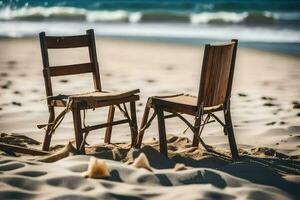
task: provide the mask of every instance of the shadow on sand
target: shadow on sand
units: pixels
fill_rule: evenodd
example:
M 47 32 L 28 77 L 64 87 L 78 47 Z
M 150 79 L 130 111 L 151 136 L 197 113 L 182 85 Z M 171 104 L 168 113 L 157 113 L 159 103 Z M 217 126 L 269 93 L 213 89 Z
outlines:
M 159 169 L 163 169 L 174 168 L 176 163 L 182 163 L 189 167 L 198 168 L 207 168 L 225 172 L 233 176 L 247 180 L 253 183 L 271 186 L 278 188 L 296 197 L 300 197 L 299 182 L 290 181 L 284 178 L 288 173 L 289 176 L 300 175 L 300 161 L 288 159 L 270 158 L 262 158 L 242 155 L 239 160 L 233 161 L 228 157 L 220 154 L 210 153 L 200 159 L 195 159 L 180 154 L 176 154 L 170 159 L 166 158 L 151 146 L 146 146 L 140 149 L 126 149 L 118 150 L 117 154 L 110 150 L 103 148 L 94 155 L 100 158 L 128 161 L 137 157 L 142 152 L 146 155 L 152 167 Z M 222 181 L 222 177 L 206 177 L 206 179 L 213 180 L 212 185 L 222 188 L 226 186 Z M 168 177 L 161 174 L 155 174 L 163 186 L 171 186 L 172 184 Z M 216 176 L 217 174 L 206 173 L 207 176 Z M 116 176 L 117 181 L 122 181 L 116 173 Z M 203 180 L 204 176 L 198 179 Z M 203 176 L 200 173 L 199 176 Z M 191 182 L 195 183 L 195 180 Z

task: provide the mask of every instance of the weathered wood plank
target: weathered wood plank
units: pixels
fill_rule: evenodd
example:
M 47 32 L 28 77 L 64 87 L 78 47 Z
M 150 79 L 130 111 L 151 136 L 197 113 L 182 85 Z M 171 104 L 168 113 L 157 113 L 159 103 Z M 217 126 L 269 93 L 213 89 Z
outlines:
M 232 43 L 224 45 L 207 45 L 205 49 L 205 54 L 203 63 L 203 67 L 201 77 L 201 82 L 199 94 L 199 98 L 200 98 L 199 102 L 203 102 L 206 107 L 214 106 L 219 105 L 224 103 L 227 95 L 227 90 L 230 77 L 232 58 L 233 53 L 235 44 L 233 41 Z
M 0 150 L 7 151 L 7 150 L 19 153 L 27 154 L 32 155 L 48 155 L 49 153 L 49 152 L 38 150 L 30 148 L 23 147 L 14 145 L 12 145 L 4 143 L 0 143 Z
M 89 45 L 88 35 L 79 35 L 77 36 L 63 36 L 59 37 L 49 36 L 46 37 L 46 47 L 49 49 L 54 49 L 69 48 L 88 47 Z
M 83 63 L 79 64 L 68 65 L 60 66 L 54 66 L 50 67 L 47 69 L 45 70 L 49 70 L 49 75 L 52 76 L 57 76 L 72 75 L 85 73 L 89 73 L 93 72 L 92 68 L 92 64 L 90 63 Z
M 121 97 L 118 99 L 108 100 L 96 102 L 95 103 L 94 107 L 87 107 L 85 103 L 83 101 L 81 104 L 81 110 L 86 109 L 91 109 L 95 107 L 95 108 L 108 106 L 113 105 L 115 105 L 132 101 L 136 101 L 139 100 L 139 96 L 137 95 L 133 95 L 128 97 L 122 98 Z M 65 107 L 67 102 L 65 101 L 67 100 L 52 100 L 50 104 L 51 106 L 60 107 Z

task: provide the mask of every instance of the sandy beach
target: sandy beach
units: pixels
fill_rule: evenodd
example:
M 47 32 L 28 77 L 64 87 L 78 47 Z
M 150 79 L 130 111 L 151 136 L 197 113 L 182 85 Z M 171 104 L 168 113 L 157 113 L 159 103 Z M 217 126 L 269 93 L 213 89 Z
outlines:
M 106 160 L 111 176 L 106 179 L 85 179 L 80 174 L 87 169 L 90 156 L 71 156 L 49 164 L 39 161 L 41 157 L 26 156 L 22 157 L 13 157 L 1 152 L 0 165 L 0 199 L 159 199 L 295 199 L 299 198 L 300 172 L 300 57 L 243 48 L 239 48 L 238 53 L 232 95 L 232 110 L 234 129 L 239 151 L 242 156 L 241 160 L 234 162 L 227 158 L 209 153 L 200 148 L 191 147 L 192 132 L 183 133 L 187 126 L 175 119 L 168 119 L 166 124 L 170 159 L 166 159 L 158 153 L 158 141 L 157 120 L 153 121 L 152 126 L 146 131 L 142 150 L 132 149 L 128 146 L 130 139 L 130 130 L 127 124 L 113 127 L 111 146 L 103 144 L 105 130 L 101 129 L 90 133 L 87 139 L 90 154 Z M 141 89 L 140 100 L 137 105 L 138 123 L 141 119 L 148 96 L 184 93 L 196 95 L 198 90 L 204 46 L 181 45 L 177 44 L 103 38 L 97 37 L 97 48 L 103 90 L 112 90 Z M 44 132 L 35 126 L 47 122 L 48 116 L 42 72 L 42 64 L 38 37 L 22 39 L 0 39 L 0 129 L 2 142 L 9 137 L 4 134 L 15 134 L 11 141 L 41 150 L 41 145 L 18 136 L 23 135 L 43 142 Z M 88 75 L 59 77 L 52 80 L 55 94 L 68 94 L 93 90 L 92 78 Z M 230 153 L 227 139 L 220 125 L 211 122 L 205 129 L 203 135 L 204 141 L 226 156 Z M 50 65 L 69 64 L 88 61 L 87 49 L 49 51 Z M 53 136 L 51 146 L 57 151 L 74 139 L 72 117 L 70 112 Z M 144 152 L 148 159 L 152 168 L 152 172 L 145 169 L 136 169 L 130 165 L 140 152 Z M 106 121 L 107 109 L 87 112 L 86 123 L 93 124 Z M 176 163 L 184 163 L 187 168 L 179 172 L 173 169 Z M 123 114 L 116 112 L 116 118 L 121 118 Z

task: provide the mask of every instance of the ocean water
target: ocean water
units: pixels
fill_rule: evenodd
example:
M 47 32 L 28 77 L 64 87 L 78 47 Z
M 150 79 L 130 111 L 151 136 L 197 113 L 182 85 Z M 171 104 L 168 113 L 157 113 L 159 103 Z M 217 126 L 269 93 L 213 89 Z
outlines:
M 37 0 L 0 0 L 0 37 L 27 37 L 36 36 L 39 32 L 44 31 L 50 35 L 70 35 L 83 33 L 86 29 L 93 28 L 98 36 L 114 37 L 184 43 L 199 44 L 212 41 L 222 41 L 237 38 L 245 46 L 300 55 L 300 0 L 66 0 L 62 1 L 54 0 L 45 1 Z

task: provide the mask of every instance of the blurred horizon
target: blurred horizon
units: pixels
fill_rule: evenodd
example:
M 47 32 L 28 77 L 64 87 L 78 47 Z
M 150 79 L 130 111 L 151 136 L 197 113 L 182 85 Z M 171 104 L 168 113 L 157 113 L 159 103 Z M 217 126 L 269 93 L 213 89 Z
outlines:
M 0 37 L 10 37 L 14 38 L 35 36 L 39 32 L 44 31 L 51 35 L 68 35 L 81 34 L 87 29 L 93 28 L 98 36 L 156 40 L 194 44 L 201 44 L 208 40 L 221 41 L 237 38 L 243 43 L 254 47 L 265 46 L 270 50 L 274 48 L 280 51 L 296 54 L 300 54 L 300 1 L 296 0 L 245 0 L 241 1 L 233 0 L 124 0 L 88 0 L 84 1 L 72 0 L 59 1 L 55 0 L 48 1 L 28 0 L 1 0 L 0 5 Z

